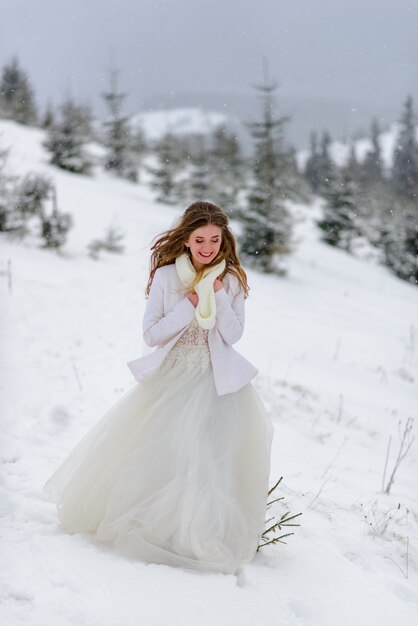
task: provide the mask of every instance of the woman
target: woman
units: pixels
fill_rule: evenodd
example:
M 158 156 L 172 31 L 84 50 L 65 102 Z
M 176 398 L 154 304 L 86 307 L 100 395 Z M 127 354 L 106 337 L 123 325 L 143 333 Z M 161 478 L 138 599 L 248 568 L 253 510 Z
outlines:
M 152 247 L 151 270 L 146 292 L 148 297 L 143 322 L 143 338 L 156 351 L 127 363 L 138 383 L 123 396 L 81 441 L 43 487 L 45 491 L 57 503 L 60 522 L 70 532 L 93 532 L 99 541 L 105 542 L 124 555 L 150 563 L 162 563 L 198 570 L 237 574 L 254 555 L 264 528 L 273 428 L 262 403 L 251 382 L 258 370 L 231 346 L 241 337 L 244 327 L 244 302 L 248 292 L 246 275 L 239 262 L 235 239 L 228 225 L 227 217 L 220 208 L 210 202 L 194 202 L 184 213 L 177 226 L 159 236 Z

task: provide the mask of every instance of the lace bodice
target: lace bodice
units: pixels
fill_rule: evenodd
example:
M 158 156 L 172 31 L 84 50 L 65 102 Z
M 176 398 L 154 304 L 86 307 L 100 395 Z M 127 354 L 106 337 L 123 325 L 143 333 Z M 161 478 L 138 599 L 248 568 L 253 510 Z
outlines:
M 210 355 L 208 343 L 208 330 L 201 327 L 195 317 L 189 324 L 187 328 L 180 337 L 168 354 L 162 364 L 162 369 L 171 368 L 179 359 L 185 362 L 187 370 L 190 371 L 200 368 L 202 372 L 206 370 L 210 363 Z
M 208 330 L 201 327 L 196 318 L 194 318 L 190 323 L 175 345 L 200 346 L 208 345 Z

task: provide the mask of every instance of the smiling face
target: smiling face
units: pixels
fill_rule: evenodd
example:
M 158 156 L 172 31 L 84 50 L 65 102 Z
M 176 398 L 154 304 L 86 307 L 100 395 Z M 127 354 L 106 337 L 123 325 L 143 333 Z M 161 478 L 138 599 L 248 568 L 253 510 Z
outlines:
M 220 227 L 213 224 L 207 224 L 196 229 L 190 234 L 189 238 L 184 244 L 190 249 L 192 257 L 192 262 L 196 270 L 198 271 L 208 264 L 212 262 L 218 253 L 222 242 L 222 231 Z

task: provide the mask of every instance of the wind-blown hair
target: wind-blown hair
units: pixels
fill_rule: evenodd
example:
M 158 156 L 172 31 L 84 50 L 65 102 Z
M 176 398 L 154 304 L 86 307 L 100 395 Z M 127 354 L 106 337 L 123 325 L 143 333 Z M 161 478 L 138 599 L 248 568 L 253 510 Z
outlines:
M 210 224 L 220 227 L 222 231 L 221 244 L 218 254 L 210 263 L 206 264 L 205 268 L 215 265 L 225 258 L 226 266 L 224 272 L 219 276 L 220 280 L 229 272 L 237 278 L 243 289 L 245 297 L 250 293 L 246 274 L 240 263 L 237 250 L 236 239 L 228 225 L 228 218 L 221 208 L 209 202 L 203 201 L 196 201 L 186 209 L 176 226 L 157 236 L 151 248 L 152 252 L 150 262 L 150 274 L 145 293 L 148 298 L 155 272 L 158 268 L 175 263 L 175 259 L 186 251 L 191 259 L 191 251 L 184 245 L 191 233 L 198 228 Z M 200 279 L 204 268 L 196 274 L 196 282 Z

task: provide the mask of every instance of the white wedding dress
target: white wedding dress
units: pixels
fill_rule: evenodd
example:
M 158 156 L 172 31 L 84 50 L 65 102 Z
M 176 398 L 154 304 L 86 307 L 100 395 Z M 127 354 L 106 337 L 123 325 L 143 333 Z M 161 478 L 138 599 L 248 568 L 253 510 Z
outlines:
M 84 437 L 44 485 L 43 490 L 57 505 L 58 517 L 63 529 L 70 532 L 89 532 L 123 555 L 149 563 L 161 563 L 198 570 L 237 574 L 254 556 L 264 527 L 269 480 L 271 444 L 274 430 L 263 404 L 251 382 L 235 393 L 218 396 L 215 389 L 206 331 L 194 319 L 169 353 L 158 371 L 126 392 Z

